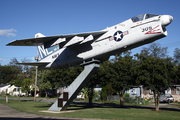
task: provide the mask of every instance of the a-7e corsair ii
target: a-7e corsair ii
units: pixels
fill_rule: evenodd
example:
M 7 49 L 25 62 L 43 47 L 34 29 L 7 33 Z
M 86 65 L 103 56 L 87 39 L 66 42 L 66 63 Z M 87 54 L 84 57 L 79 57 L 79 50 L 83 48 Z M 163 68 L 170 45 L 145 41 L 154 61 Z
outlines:
M 69 105 L 85 85 L 86 85 L 90 78 L 96 71 L 99 67 L 99 63 L 96 62 L 101 62 L 108 59 L 110 55 L 116 54 L 139 46 L 145 44 L 152 42 L 163 37 L 167 36 L 167 32 L 165 27 L 171 23 L 173 19 L 173 17 L 169 15 L 160 15 L 148 14 L 144 14 L 132 18 L 125 21 L 121 23 L 98 32 L 79 33 L 77 34 L 61 35 L 46 37 L 39 33 L 35 35 L 35 38 L 14 41 L 6 45 L 23 46 L 38 46 L 39 54 L 39 58 L 38 62 L 34 63 L 22 63 L 20 64 L 38 66 L 39 69 L 58 68 L 62 68 L 70 66 L 75 66 L 84 65 L 84 69 L 78 77 L 72 82 L 70 86 L 65 89 L 63 93 L 53 105 L 48 110 L 55 111 L 59 111 L 66 110 Z
M 77 66 L 84 63 L 91 62 L 93 58 L 93 60 L 98 60 L 101 62 L 108 59 L 110 55 L 116 54 L 154 41 L 167 36 L 167 32 L 165 27 L 171 23 L 173 19 L 173 17 L 169 15 L 142 14 L 142 15 L 137 16 L 118 24 L 100 31 L 74 34 L 64 35 L 50 36 L 46 37 L 39 33 L 35 35 L 35 38 L 26 39 L 13 41 L 6 45 L 11 46 L 37 46 L 39 51 L 39 58 L 38 62 L 32 63 L 21 63 L 27 65 L 38 66 L 38 69 L 59 68 L 63 68 L 69 66 Z

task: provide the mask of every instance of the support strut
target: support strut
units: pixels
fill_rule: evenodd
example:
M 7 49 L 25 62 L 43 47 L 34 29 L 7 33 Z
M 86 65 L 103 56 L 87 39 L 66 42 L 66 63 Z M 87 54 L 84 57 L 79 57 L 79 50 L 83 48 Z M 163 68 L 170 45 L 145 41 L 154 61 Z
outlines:
M 48 110 L 53 111 L 62 111 L 67 109 L 67 108 L 77 96 L 82 89 L 88 82 L 90 79 L 95 73 L 100 66 L 98 63 L 89 63 L 91 64 L 84 65 L 84 69 L 79 75 L 71 84 L 68 88 L 65 89 L 63 93 L 54 103 Z

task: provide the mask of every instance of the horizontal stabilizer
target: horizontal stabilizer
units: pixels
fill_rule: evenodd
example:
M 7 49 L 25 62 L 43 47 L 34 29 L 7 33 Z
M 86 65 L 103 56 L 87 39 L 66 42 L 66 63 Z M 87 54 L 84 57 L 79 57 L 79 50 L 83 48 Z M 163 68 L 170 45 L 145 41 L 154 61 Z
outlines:
M 32 63 L 18 63 L 16 64 L 25 65 L 36 66 L 40 66 L 49 64 L 51 62 L 36 62 Z

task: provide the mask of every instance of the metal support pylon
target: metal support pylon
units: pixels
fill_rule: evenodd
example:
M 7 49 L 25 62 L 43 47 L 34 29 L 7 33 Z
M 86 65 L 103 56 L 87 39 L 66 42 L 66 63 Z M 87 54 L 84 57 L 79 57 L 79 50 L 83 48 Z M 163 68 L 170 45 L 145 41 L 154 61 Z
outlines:
M 82 89 L 88 82 L 90 79 L 95 73 L 100 66 L 98 63 L 93 63 L 85 65 L 84 64 L 84 69 L 79 75 L 71 84 L 68 88 L 65 89 L 63 93 L 54 103 L 48 110 L 51 111 L 62 111 L 67 109 L 67 108 L 77 96 L 78 94 Z

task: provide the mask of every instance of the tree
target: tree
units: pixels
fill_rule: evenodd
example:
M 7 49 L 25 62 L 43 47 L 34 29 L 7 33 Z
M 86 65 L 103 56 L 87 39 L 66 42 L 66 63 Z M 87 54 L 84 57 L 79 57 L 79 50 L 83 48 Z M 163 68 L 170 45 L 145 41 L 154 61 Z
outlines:
M 178 64 L 180 63 L 180 49 L 179 48 L 175 48 L 174 53 L 174 61 L 177 65 Z
M 16 73 L 17 72 L 13 70 L 11 66 L 7 65 L 3 65 L 5 66 L 0 66 L 0 83 L 4 83 L 5 84 L 10 82 L 11 80 L 16 78 L 17 77 Z
M 18 87 L 19 87 L 19 97 L 18 101 L 20 102 L 20 98 L 21 94 L 20 96 L 20 91 L 23 85 L 23 82 L 22 82 L 25 76 L 22 74 L 18 74 L 16 80 L 11 81 L 11 85 L 12 84 Z
M 21 82 L 22 82 L 22 91 L 26 92 L 27 94 L 28 97 L 30 93 L 30 90 L 31 92 L 30 86 L 33 85 L 34 81 L 34 79 L 29 77 L 24 77 Z
M 125 91 L 131 88 L 134 84 L 134 80 L 132 76 L 133 63 L 134 61 L 132 56 L 130 56 L 131 52 L 129 51 L 127 51 L 122 54 L 115 57 L 116 58 L 112 61 L 113 63 L 112 69 L 111 67 L 110 70 L 111 74 L 112 72 L 112 77 L 110 78 L 112 85 L 113 89 L 114 89 L 119 93 L 120 99 L 120 106 L 122 107 L 124 104 L 124 99 L 123 99 Z
M 23 90 L 21 91 L 26 91 L 27 93 L 28 95 L 30 91 L 30 85 L 32 85 L 33 81 L 31 77 L 33 76 L 31 76 L 33 68 L 34 67 L 23 66 L 16 63 L 19 63 L 17 59 L 16 58 L 12 58 L 14 59 L 11 59 L 9 65 L 10 67 L 13 72 L 10 74 L 13 76 L 10 81 L 11 81 L 10 83 L 16 86 L 21 88 Z M 26 62 L 29 61 L 27 62 L 31 61 L 27 59 L 23 59 L 22 62 Z M 20 98 L 20 93 L 19 96 Z M 19 100 L 20 102 L 20 99 Z
M 169 75 L 169 71 L 167 67 L 167 65 L 163 59 L 159 58 L 155 58 L 151 56 L 146 56 L 146 58 L 141 58 L 143 56 L 139 56 L 142 60 L 140 63 L 139 68 L 138 79 L 140 80 L 144 87 L 148 88 L 146 89 L 151 89 L 153 91 L 154 95 L 155 104 L 156 110 L 157 112 L 159 109 L 159 100 L 161 92 L 162 92 L 170 87 L 171 87 L 171 83 L 172 81 Z
M 176 74 L 175 72 L 176 77 L 175 81 L 176 80 L 175 82 L 179 84 L 180 84 L 180 64 L 179 64 L 175 67 L 176 71 Z
M 156 110 L 157 112 L 159 109 L 159 101 L 160 95 L 164 90 L 170 88 L 168 87 L 172 87 L 171 84 L 172 83 L 174 79 L 173 79 L 175 75 L 173 74 L 175 73 L 174 64 L 170 61 L 173 59 L 166 57 L 168 58 L 165 58 L 166 54 L 164 53 L 167 51 L 163 50 L 166 48 L 157 47 L 157 46 L 152 49 L 151 48 L 151 47 L 148 49 L 142 50 L 141 54 L 137 54 L 134 56 L 136 56 L 138 61 L 138 65 L 136 68 L 136 73 L 137 75 L 136 80 L 140 80 L 141 84 L 148 89 L 150 89 L 153 91 L 154 95 L 155 104 Z M 162 48 L 160 49 L 153 49 L 155 48 Z M 156 44 L 149 45 L 152 46 L 153 45 L 155 46 Z M 144 52 L 145 51 L 147 52 Z
M 45 89 L 46 94 L 46 98 L 47 96 L 47 91 L 48 89 L 52 90 L 52 86 L 49 80 L 45 78 L 47 77 L 46 76 L 51 72 L 48 70 L 40 70 L 42 71 L 38 71 L 37 81 L 37 85 L 40 91 L 44 91 Z
M 21 67 L 16 65 L 15 63 L 17 63 L 17 59 L 16 58 L 12 58 L 14 59 L 11 59 L 9 64 L 8 65 L 0 66 L 0 82 L 6 84 L 4 83 L 9 83 L 10 81 L 14 80 L 18 77 L 18 73 L 19 75 L 22 71 L 22 68 Z
M 0 81 L 3 83 L 9 83 L 9 82 L 17 79 L 19 74 L 21 74 L 23 70 L 23 67 L 21 65 L 15 64 L 19 62 L 16 60 L 18 59 L 14 58 L 12 59 L 11 59 L 9 64 L 8 65 L 0 66 L 0 72 L 1 76 L 0 77 Z
M 107 83 L 106 85 L 102 86 L 101 95 L 103 101 L 107 100 L 107 97 L 112 95 L 116 93 L 116 92 L 112 87 L 112 86 L 111 82 Z
M 110 72 L 111 67 L 112 69 L 113 63 L 108 60 L 106 61 L 104 61 L 104 62 L 100 64 L 100 69 L 99 67 L 98 73 L 100 77 L 99 78 L 102 86 L 106 86 L 109 82 L 110 84 L 110 79 L 112 76 L 112 74 Z
M 64 87 L 62 88 L 69 86 L 79 74 L 82 70 L 82 67 L 77 67 L 75 68 L 73 67 L 71 68 L 57 69 L 44 72 L 43 71 L 39 72 L 42 74 L 38 75 L 38 85 L 41 90 L 46 90 L 46 96 L 47 94 L 47 90 L 51 90 L 61 88 L 59 87 Z
M 113 63 L 108 60 L 106 61 L 105 61 L 102 63 L 101 64 L 99 70 L 98 69 L 99 80 L 102 87 L 101 94 L 101 96 L 103 100 L 107 100 L 107 96 L 111 96 L 115 91 L 112 87 L 112 83 L 111 83 L 110 79 L 112 76 L 111 72 L 110 71 L 113 65 Z
M 94 94 L 94 87 L 98 84 L 100 83 L 100 79 L 98 78 L 100 78 L 98 72 L 98 70 L 92 77 L 91 79 L 90 77 L 90 80 L 86 86 L 87 90 L 87 93 L 89 101 L 89 106 L 92 106 L 92 102 Z
M 132 87 L 132 85 L 136 82 L 132 81 L 134 80 L 132 76 L 132 69 L 134 68 L 134 64 L 135 60 L 131 59 L 134 57 L 130 56 L 131 52 L 129 51 L 127 51 L 119 55 L 116 55 L 114 59 L 105 62 L 101 65 L 100 70 L 101 78 L 100 76 L 102 86 L 107 86 L 108 90 L 107 90 L 109 95 L 110 95 L 115 92 L 115 91 L 119 93 L 120 99 L 120 105 L 123 106 L 124 102 L 123 95 L 124 97 L 124 92 Z M 111 87 L 112 85 L 112 89 Z
M 34 67 L 31 67 L 27 65 L 23 65 L 21 66 L 22 68 L 22 72 L 28 76 L 29 78 L 32 74 L 32 70 L 34 70 Z M 23 63 L 27 63 L 31 61 L 32 60 L 28 59 L 24 58 L 25 59 L 21 59 L 22 64 Z M 17 64 L 16 63 L 16 65 L 17 65 Z
M 8 65 L 11 66 L 12 70 L 14 71 L 14 75 L 18 75 L 18 74 L 23 72 L 23 68 L 22 65 L 16 64 L 19 63 L 17 59 L 16 58 L 12 58 L 14 59 L 11 59 Z
M 159 43 L 151 43 L 148 48 L 145 48 L 145 47 L 141 50 L 141 54 L 143 54 L 145 56 L 150 56 L 155 57 L 166 58 L 167 56 L 167 47 L 161 47 Z

